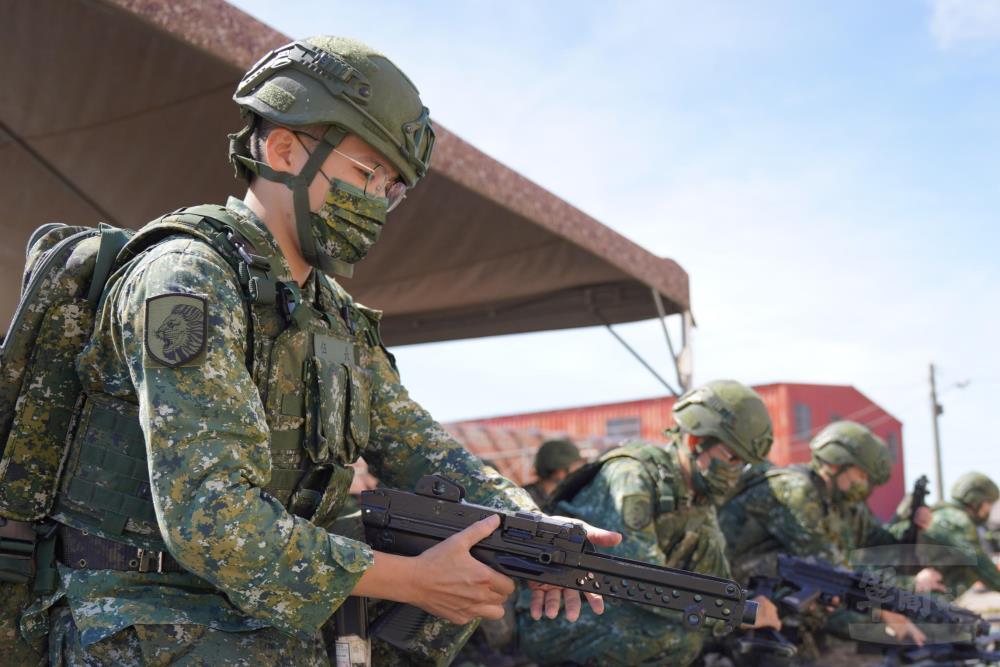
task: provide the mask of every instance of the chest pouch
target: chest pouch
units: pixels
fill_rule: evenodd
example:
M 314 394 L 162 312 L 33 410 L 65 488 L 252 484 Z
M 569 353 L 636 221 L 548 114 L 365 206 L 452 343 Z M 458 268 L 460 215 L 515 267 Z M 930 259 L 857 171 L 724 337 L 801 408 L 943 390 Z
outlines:
M 354 462 L 361 454 L 370 437 L 372 374 L 359 365 L 359 351 L 354 343 L 323 334 L 313 334 L 314 355 L 306 361 L 305 393 L 306 416 L 305 421 L 306 451 L 313 462 L 318 464 L 335 462 L 344 465 Z

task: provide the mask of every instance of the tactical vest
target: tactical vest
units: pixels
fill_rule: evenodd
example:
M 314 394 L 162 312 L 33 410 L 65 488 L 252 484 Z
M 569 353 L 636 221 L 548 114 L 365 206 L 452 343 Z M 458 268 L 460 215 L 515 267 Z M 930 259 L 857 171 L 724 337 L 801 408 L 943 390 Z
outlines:
M 604 465 L 610 461 L 622 458 L 630 458 L 643 464 L 655 483 L 656 496 L 655 514 L 673 512 L 679 502 L 687 499 L 675 497 L 674 489 L 675 483 L 674 466 L 667 452 L 659 445 L 640 443 L 634 443 L 621 446 L 607 453 L 594 462 L 586 464 L 566 477 L 553 492 L 548 501 L 546 510 L 551 512 L 560 501 L 570 501 L 594 479 Z
M 264 407 L 270 434 L 272 477 L 263 490 L 295 514 L 323 526 L 333 520 L 347 493 L 354 471 L 346 465 L 356 460 L 370 439 L 372 375 L 366 368 L 381 344 L 378 329 L 379 314 L 356 305 L 321 274 L 317 274 L 317 301 L 328 301 L 325 311 L 303 302 L 298 284 L 278 281 L 275 274 L 279 260 L 267 254 L 271 245 L 256 227 L 220 206 L 201 206 L 176 211 L 145 226 L 127 244 L 119 260 L 134 260 L 164 239 L 180 234 L 203 240 L 230 264 L 243 296 L 248 325 L 247 366 Z M 140 428 L 137 403 L 105 394 L 87 393 L 78 412 L 51 516 L 57 521 L 85 532 L 142 549 L 165 551 L 152 502 L 144 436 Z

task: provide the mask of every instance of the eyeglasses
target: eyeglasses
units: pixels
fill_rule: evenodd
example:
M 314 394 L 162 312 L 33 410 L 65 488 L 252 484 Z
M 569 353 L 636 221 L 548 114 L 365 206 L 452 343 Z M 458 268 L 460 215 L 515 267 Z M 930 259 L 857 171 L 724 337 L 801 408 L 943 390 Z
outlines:
M 387 211 L 391 211 L 399 205 L 406 196 L 407 187 L 405 183 L 398 179 L 391 180 L 387 170 L 380 164 L 376 163 L 374 167 L 370 166 L 351 156 L 333 147 L 332 152 L 350 162 L 366 174 L 366 180 L 364 191 L 366 195 L 386 198 L 388 202 Z M 303 135 L 318 143 L 320 140 L 305 132 L 297 131 L 295 135 Z M 321 169 L 320 171 L 328 180 L 332 180 Z
M 405 198 L 407 189 L 405 183 L 398 179 L 390 180 L 388 173 L 381 164 L 376 163 L 374 167 L 369 166 L 353 157 L 334 148 L 332 152 L 348 160 L 367 174 L 364 192 L 368 195 L 383 197 L 388 200 L 387 212 L 393 210 Z

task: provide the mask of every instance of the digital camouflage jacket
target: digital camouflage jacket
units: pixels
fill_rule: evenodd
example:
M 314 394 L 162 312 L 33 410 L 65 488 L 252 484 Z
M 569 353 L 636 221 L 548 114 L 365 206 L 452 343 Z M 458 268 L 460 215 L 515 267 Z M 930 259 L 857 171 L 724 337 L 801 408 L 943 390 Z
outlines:
M 921 541 L 953 548 L 959 551 L 955 556 L 955 564 L 945 565 L 934 565 L 942 574 L 944 584 L 954 596 L 960 595 L 977 581 L 981 581 L 989 588 L 995 591 L 1000 591 L 1000 571 L 987 554 L 980 537 L 978 528 L 961 505 L 953 502 L 946 502 L 932 508 L 932 523 L 928 530 L 921 535 Z
M 136 258 L 110 279 L 92 340 L 77 362 L 87 394 L 136 403 L 148 464 L 148 485 L 156 520 L 128 522 L 133 539 L 142 539 L 144 530 L 160 540 L 186 572 L 162 574 L 61 568 L 61 586 L 54 599 L 65 597 L 84 646 L 131 626 L 193 624 L 234 631 L 271 627 L 306 640 L 312 638 L 373 562 L 373 551 L 363 543 L 327 531 L 324 526 L 346 496 L 351 474 L 337 472 L 361 454 L 386 485 L 410 489 L 423 474 L 443 473 L 461 482 L 472 502 L 511 509 L 534 509 L 527 495 L 463 448 L 409 396 L 377 334 L 378 314 L 356 305 L 338 284 L 315 272 L 302 289 L 299 309 L 308 307 L 330 337 L 353 342 L 357 351 L 347 375 L 319 375 L 311 386 L 283 386 L 280 377 L 252 377 L 247 367 L 248 321 L 239 282 L 230 265 L 202 240 L 174 235 Z M 307 457 L 334 470 L 330 489 L 313 522 L 292 514 L 281 499 L 263 490 L 279 484 L 278 472 Z M 290 282 L 290 271 L 268 230 L 241 201 L 230 198 L 226 208 L 256 229 L 280 263 L 279 278 Z M 318 434 L 302 452 L 297 444 L 282 451 L 277 434 L 302 428 Z M 146 327 L 156 300 L 167 294 L 174 309 L 170 318 L 160 314 L 148 331 Z M 321 403 L 320 424 L 307 424 L 311 400 Z M 184 326 L 192 308 L 203 308 L 201 327 Z
M 666 446 L 632 442 L 603 456 L 596 476 L 570 499 L 558 502 L 552 513 L 579 519 L 623 534 L 623 541 L 616 547 L 600 550 L 618 556 L 723 577 L 731 576 L 713 504 L 703 498 L 696 497 L 682 475 L 677 452 L 679 440 L 675 433 L 673 442 Z M 674 611 L 606 599 L 605 614 L 598 616 L 585 607 L 575 625 L 562 618 L 532 622 L 526 611 L 527 597 L 523 596 L 519 606 L 519 640 L 521 651 L 541 664 L 558 664 L 566 661 L 590 665 L 689 665 L 701 651 L 704 635 L 683 629 Z M 575 474 L 587 474 L 586 466 Z

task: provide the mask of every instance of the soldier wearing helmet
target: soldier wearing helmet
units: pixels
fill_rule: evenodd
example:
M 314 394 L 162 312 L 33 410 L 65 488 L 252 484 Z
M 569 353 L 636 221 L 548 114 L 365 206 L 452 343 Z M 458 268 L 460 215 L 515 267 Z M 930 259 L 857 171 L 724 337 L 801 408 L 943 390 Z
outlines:
M 923 534 L 924 541 L 954 549 L 954 558 L 949 558 L 947 564 L 936 566 L 942 573 L 944 585 L 952 595 L 960 595 L 978 580 L 993 591 L 1000 591 L 1000 572 L 989 557 L 980 536 L 980 529 L 986 522 L 994 505 L 1000 497 L 1000 489 L 986 474 L 970 472 L 961 476 L 951 488 L 951 500 L 933 507 L 931 524 Z
M 604 454 L 601 458 L 570 475 L 556 490 L 549 502 L 554 513 L 605 525 L 624 534 L 623 542 L 609 553 L 632 559 L 724 577 L 730 574 L 714 508 L 730 494 L 745 464 L 764 461 L 772 442 L 771 422 L 763 402 L 753 390 L 733 380 L 713 381 L 680 397 L 673 407 L 676 426 L 666 431 L 667 445 L 631 441 Z M 534 625 L 528 618 L 525 595 L 519 602 L 518 644 L 521 651 L 539 664 L 591 664 L 614 665 L 659 664 L 684 665 L 692 663 L 702 650 L 706 634 L 684 630 L 674 612 L 637 605 L 618 605 L 609 608 L 601 618 L 585 612 L 574 627 L 559 620 Z M 778 627 L 779 623 L 772 603 L 761 598 L 758 626 Z
M 580 467 L 584 462 L 576 445 L 568 440 L 550 440 L 543 443 L 536 453 L 534 464 L 537 480 L 522 487 L 530 494 L 537 505 L 542 508 L 546 507 L 549 497 L 552 492 L 565 477 Z
M 849 565 L 850 553 L 857 548 L 897 544 L 897 538 L 875 518 L 865 503 L 873 488 L 888 481 L 892 466 L 891 453 L 883 441 L 864 425 L 848 421 L 829 423 L 810 443 L 812 458 L 811 464 L 779 468 L 768 466 L 758 468 L 741 480 L 740 491 L 722 507 L 719 514 L 721 528 L 727 539 L 727 551 L 737 579 L 746 582 L 755 575 L 774 576 L 778 553 L 806 557 L 814 556 L 839 565 Z M 903 616 L 885 612 L 883 619 L 901 639 L 910 636 L 923 642 L 923 634 Z M 815 610 L 814 617 L 807 620 L 814 631 L 826 624 L 829 632 L 838 633 L 851 619 L 836 612 L 830 624 L 821 610 Z M 815 636 L 804 632 L 802 655 L 807 658 L 816 656 Z M 925 508 L 917 517 L 924 527 L 929 524 L 929 513 Z
M 362 454 L 383 483 L 411 489 L 421 475 L 438 472 L 461 481 L 471 501 L 516 510 L 535 510 L 527 494 L 463 449 L 409 396 L 379 335 L 380 313 L 357 304 L 328 274 L 348 275 L 378 239 L 387 214 L 428 171 L 435 134 L 416 87 L 387 57 L 356 41 L 317 36 L 286 45 L 264 56 L 242 79 L 234 96 L 247 124 L 230 140 L 230 160 L 250 184 L 244 200 L 177 210 L 140 229 L 119 257 L 124 263 L 107 285 L 93 338 L 78 359 L 85 400 L 53 513 L 62 546 L 60 591 L 26 613 L 22 627 L 50 623 L 51 664 L 328 665 L 335 650 L 320 629 L 350 595 L 416 604 L 440 619 L 423 633 L 409 664 L 445 664 L 474 627 L 473 618 L 500 616 L 514 582 L 471 558 L 468 548 L 497 528 L 492 516 L 413 559 L 376 552 L 365 544 L 327 530 L 343 505 L 353 475 L 350 466 Z M 580 597 L 566 592 L 567 615 L 578 613 Z M 596 544 L 614 544 L 618 536 L 593 530 Z M 539 593 L 538 606 L 565 594 L 557 589 Z M 375 654 L 377 664 L 392 664 L 399 656 Z

